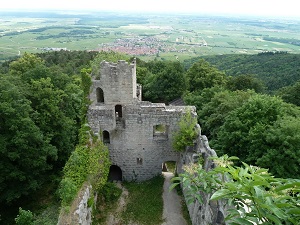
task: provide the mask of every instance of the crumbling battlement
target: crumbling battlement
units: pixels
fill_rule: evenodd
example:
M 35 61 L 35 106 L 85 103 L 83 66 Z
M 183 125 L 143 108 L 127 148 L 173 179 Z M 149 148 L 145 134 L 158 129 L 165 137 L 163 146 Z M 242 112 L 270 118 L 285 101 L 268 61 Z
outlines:
M 91 90 L 92 92 L 90 96 L 93 105 L 106 104 L 113 104 L 124 103 L 122 104 L 132 103 L 137 100 L 139 100 L 139 89 L 136 82 L 136 65 L 135 60 L 132 64 L 128 64 L 125 60 L 121 60 L 117 63 L 110 63 L 103 60 L 100 65 L 100 71 L 95 75 L 101 79 L 98 80 L 94 79 Z

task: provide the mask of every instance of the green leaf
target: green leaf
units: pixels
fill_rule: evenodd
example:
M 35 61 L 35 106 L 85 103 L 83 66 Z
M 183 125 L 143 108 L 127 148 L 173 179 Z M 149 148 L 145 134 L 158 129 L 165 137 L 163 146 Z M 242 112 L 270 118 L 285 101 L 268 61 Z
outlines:
M 292 182 L 294 183 L 289 183 L 284 185 L 278 186 L 279 187 L 275 188 L 275 191 L 278 191 L 276 192 L 280 191 L 292 188 L 300 187 L 300 182 Z
M 225 189 L 221 189 L 217 191 L 211 196 L 210 200 L 218 200 L 223 198 L 229 194 L 230 192 L 229 190 Z
M 170 191 L 174 189 L 175 187 L 179 185 L 179 183 L 172 183 L 174 184 L 170 185 L 169 190 Z
M 280 220 L 278 219 L 279 218 L 271 214 L 266 214 L 266 217 L 277 225 L 281 225 L 282 224 Z
M 295 214 L 300 215 L 300 208 L 295 208 L 287 210 L 287 213 L 290 214 Z
M 245 225 L 253 225 L 253 223 L 249 222 L 250 221 L 244 218 L 233 218 L 232 221 L 238 223 L 236 224 Z

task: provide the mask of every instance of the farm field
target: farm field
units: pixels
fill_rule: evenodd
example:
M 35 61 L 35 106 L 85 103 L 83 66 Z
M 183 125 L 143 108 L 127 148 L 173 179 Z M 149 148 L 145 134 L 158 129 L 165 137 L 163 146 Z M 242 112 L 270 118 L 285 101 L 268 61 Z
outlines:
M 250 18 L 192 15 L 178 15 L 146 14 L 140 15 L 134 14 L 99 12 L 80 13 L 72 12 L 0 12 L 0 61 L 29 52 L 35 53 L 46 51 L 56 51 L 61 49 L 70 50 L 118 51 L 137 56 L 145 60 L 157 58 L 162 59 L 173 59 L 182 60 L 196 56 L 207 55 L 233 54 L 238 53 L 253 54 L 266 51 L 284 51 L 292 53 L 300 53 L 300 21 Z

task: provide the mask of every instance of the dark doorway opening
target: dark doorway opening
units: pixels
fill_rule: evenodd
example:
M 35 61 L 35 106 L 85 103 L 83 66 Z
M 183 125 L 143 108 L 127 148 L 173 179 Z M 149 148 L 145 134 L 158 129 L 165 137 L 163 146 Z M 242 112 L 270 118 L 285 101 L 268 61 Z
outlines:
M 108 144 L 110 144 L 110 135 L 108 131 L 104 130 L 103 133 L 103 143 Z
M 102 89 L 101 88 L 97 88 L 96 90 L 97 102 L 100 103 L 104 103 L 104 93 Z
M 117 120 L 118 118 L 122 118 L 122 105 L 116 105 L 115 108 L 115 112 Z
M 122 181 L 122 171 L 120 167 L 115 165 L 111 165 L 110 168 L 108 177 L 108 181 Z

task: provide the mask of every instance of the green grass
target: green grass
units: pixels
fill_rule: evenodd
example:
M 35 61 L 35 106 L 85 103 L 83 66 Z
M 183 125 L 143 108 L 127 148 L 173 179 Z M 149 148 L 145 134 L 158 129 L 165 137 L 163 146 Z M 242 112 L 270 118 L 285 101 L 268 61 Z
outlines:
M 160 175 L 155 177 L 150 180 L 140 183 L 136 183 L 132 182 L 128 183 L 124 183 L 125 188 L 127 188 L 129 193 L 126 209 L 122 214 L 122 218 L 125 224 L 131 221 L 135 222 L 139 224 L 150 225 L 158 225 L 164 222 L 162 218 L 163 210 L 163 201 L 162 197 L 163 189 L 164 178 Z
M 105 224 L 108 214 L 116 209 L 118 205 L 118 200 L 121 195 L 122 191 L 121 189 L 117 187 L 115 183 L 107 182 L 103 188 L 99 191 L 98 196 L 98 200 L 96 205 L 94 209 L 93 210 L 93 219 L 92 224 L 95 225 Z

